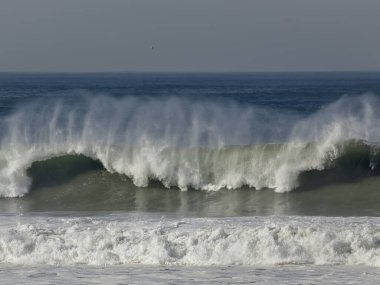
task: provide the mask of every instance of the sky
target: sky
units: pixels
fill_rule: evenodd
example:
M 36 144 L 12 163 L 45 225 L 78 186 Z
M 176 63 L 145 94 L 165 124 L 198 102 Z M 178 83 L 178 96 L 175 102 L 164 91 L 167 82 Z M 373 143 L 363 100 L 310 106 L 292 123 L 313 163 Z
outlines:
M 42 72 L 129 71 L 201 72 L 290 71 L 347 71 L 380 70 L 380 0 L 374 0 L 0 0 L 0 71 Z

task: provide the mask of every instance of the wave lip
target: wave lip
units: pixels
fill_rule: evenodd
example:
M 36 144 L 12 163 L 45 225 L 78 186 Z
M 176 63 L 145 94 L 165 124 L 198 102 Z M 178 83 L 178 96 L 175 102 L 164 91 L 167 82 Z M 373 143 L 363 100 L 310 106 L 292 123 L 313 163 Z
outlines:
M 76 218 L 63 221 L 58 218 L 40 218 L 36 221 L 24 221 L 15 227 L 10 223 L 0 225 L 0 257 L 1 263 L 36 265 L 34 264 L 63 265 L 81 264 L 98 265 L 131 264 L 136 263 L 154 265 L 268 265 L 291 264 L 346 265 L 359 265 L 380 266 L 380 225 L 378 219 L 340 218 L 312 218 L 280 217 L 274 218 L 256 217 L 248 219 L 241 218 L 229 219 L 192 219 L 156 221 L 158 220 L 132 221 L 110 220 L 98 218 Z
M 184 99 L 172 98 L 158 100 L 133 98 L 116 99 L 111 97 L 100 96 L 79 98 L 75 103 L 62 101 L 38 102 L 21 108 L 5 120 L 0 152 L 0 197 L 13 197 L 25 195 L 33 184 L 26 172 L 33 162 L 47 160 L 55 156 L 82 155 L 100 162 L 105 169 L 130 177 L 136 186 L 142 187 L 147 186 L 150 180 L 159 180 L 167 187 L 175 186 L 185 190 L 189 188 L 204 190 L 234 189 L 246 186 L 258 189 L 271 188 L 278 192 L 287 192 L 300 186 L 300 174 L 309 171 L 320 171 L 334 166 L 335 162 L 344 163 L 339 157 L 347 157 L 348 145 L 354 145 L 354 149 L 364 148 L 370 156 L 367 160 L 371 171 L 377 168 L 380 118 L 376 110 L 380 108 L 380 100 L 375 96 L 366 95 L 355 98 L 344 98 L 307 117 L 300 117 L 290 114 L 227 103 L 208 102 L 201 104 Z
M 199 168 L 199 176 L 204 182 L 204 189 L 210 190 L 228 186 L 232 179 L 225 177 L 225 183 L 220 186 L 215 186 L 223 177 L 215 177 L 215 173 L 231 174 L 231 161 L 235 163 L 234 176 L 241 176 L 240 182 L 255 176 L 250 171 L 260 172 L 260 167 L 268 167 L 263 161 L 253 169 L 251 162 L 265 159 L 267 163 L 273 161 L 283 150 L 290 146 L 277 144 L 266 144 L 262 145 L 224 147 L 220 149 L 209 149 L 205 148 L 182 150 L 165 150 L 167 156 L 181 156 L 183 161 L 189 164 L 194 156 L 198 159 L 190 166 L 194 169 Z M 298 176 L 298 187 L 307 189 L 331 183 L 351 182 L 366 177 L 379 174 L 380 151 L 378 146 L 362 141 L 349 141 L 335 147 L 338 154 L 327 159 L 322 169 L 313 169 L 301 171 Z M 41 186 L 52 186 L 66 183 L 77 175 L 91 171 L 105 170 L 101 162 L 82 155 L 67 154 L 62 156 L 54 156 L 43 161 L 34 161 L 26 172 L 32 180 L 32 189 Z M 299 151 L 305 152 L 302 156 L 306 157 L 315 151 L 316 147 L 312 143 Z M 260 178 L 256 176 L 256 186 Z M 163 160 L 167 159 L 163 154 Z M 178 164 L 177 168 L 182 167 Z

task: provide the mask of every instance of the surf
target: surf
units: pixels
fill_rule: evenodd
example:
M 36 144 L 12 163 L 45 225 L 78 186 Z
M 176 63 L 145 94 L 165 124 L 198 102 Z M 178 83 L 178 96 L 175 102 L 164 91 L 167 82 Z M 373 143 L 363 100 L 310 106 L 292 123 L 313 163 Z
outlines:
M 262 265 L 308 264 L 325 265 L 363 265 L 380 267 L 379 248 L 380 229 L 379 220 L 375 218 L 359 218 L 295 217 L 290 221 L 288 217 L 270 217 L 229 218 L 177 219 L 168 218 L 162 220 L 146 215 L 142 221 L 141 216 L 125 215 L 111 215 L 100 217 L 73 217 L 65 219 L 61 217 L 19 217 L 16 224 L 13 216 L 3 216 L 0 225 L 0 255 L 3 263 L 18 265 L 100 265 L 104 266 L 133 264 L 179 266 Z
M 1 123 L 0 170 L 0 196 L 5 197 L 23 196 L 30 191 L 34 180 L 29 169 L 35 169 L 36 162 L 71 156 L 85 157 L 97 163 L 96 167 L 128 177 L 138 187 L 146 187 L 152 180 L 161 182 L 164 187 L 177 187 L 183 190 L 192 189 L 213 191 L 246 187 L 257 189 L 271 188 L 278 192 L 286 192 L 301 187 L 313 177 L 327 175 L 331 169 L 339 169 L 340 173 L 349 177 L 358 177 L 378 174 L 378 152 L 380 116 L 376 112 L 380 106 L 379 97 L 369 94 L 356 97 L 344 97 L 312 114 L 307 116 L 284 111 L 267 109 L 230 102 L 199 101 L 172 97 L 156 99 L 152 97 L 133 97 L 116 98 L 109 96 L 92 94 L 71 100 L 60 100 L 36 101 L 19 107 Z M 38 174 L 41 179 L 51 166 L 45 163 Z

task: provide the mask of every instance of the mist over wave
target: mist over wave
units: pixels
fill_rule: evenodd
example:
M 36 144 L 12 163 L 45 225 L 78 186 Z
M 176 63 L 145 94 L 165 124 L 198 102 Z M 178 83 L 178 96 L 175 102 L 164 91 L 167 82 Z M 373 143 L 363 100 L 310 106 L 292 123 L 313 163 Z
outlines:
M 298 186 L 300 173 L 310 170 L 321 170 L 332 164 L 345 150 L 345 144 L 356 142 L 367 144 L 375 158 L 380 137 L 379 129 L 380 117 L 379 113 L 380 99 L 374 95 L 365 95 L 357 97 L 344 97 L 308 116 L 304 116 L 284 111 L 259 108 L 230 102 L 210 101 L 203 102 L 175 97 L 155 99 L 150 97 L 134 97 L 116 98 L 109 96 L 94 95 L 79 97 L 75 100 L 40 100 L 21 106 L 2 122 L 0 161 L 0 196 L 7 197 L 21 196 L 28 192 L 32 180 L 26 173 L 32 162 L 70 154 L 81 154 L 100 161 L 109 172 L 116 172 L 130 177 L 136 186 L 146 186 L 150 179 L 159 180 L 167 187 L 176 186 L 184 190 L 190 188 L 206 190 L 231 189 L 247 186 L 257 188 L 272 188 L 279 192 L 289 191 Z M 369 169 L 375 168 L 378 161 L 370 158 L 368 164 Z

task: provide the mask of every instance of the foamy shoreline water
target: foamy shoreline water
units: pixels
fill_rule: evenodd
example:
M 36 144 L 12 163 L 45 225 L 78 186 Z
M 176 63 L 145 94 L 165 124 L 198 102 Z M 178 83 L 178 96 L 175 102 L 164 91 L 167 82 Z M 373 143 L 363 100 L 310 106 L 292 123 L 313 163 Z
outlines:
M 124 266 L 84 266 L 80 265 L 74 266 L 63 266 L 59 267 L 53 266 L 30 266 L 0 265 L 1 284 L 8 284 L 12 283 L 19 284 L 27 282 L 29 284 L 83 284 L 84 280 L 88 284 L 185 284 L 301 284 L 377 284 L 380 277 L 378 268 L 363 266 L 333 266 L 299 265 L 273 266 L 193 266 L 175 266 L 171 267 L 165 266 L 132 265 Z
M 121 214 L 117 215 L 70 217 L 32 216 L 23 217 L 11 215 L 3 216 L 0 225 L 0 260 L 1 264 L 38 265 L 72 265 L 76 264 L 95 265 L 125 265 L 132 264 L 181 266 L 276 265 L 293 264 L 340 265 L 355 265 L 380 266 L 380 218 L 347 218 L 279 216 L 239 218 L 187 218 L 181 219 L 165 217 L 161 219 L 150 216 Z
M 86 284 L 166 284 L 170 283 L 193 284 L 290 284 L 376 284 L 380 278 L 378 269 L 380 258 L 380 218 L 361 217 L 361 218 L 274 216 L 226 218 L 193 218 L 157 217 L 157 215 L 135 214 L 111 214 L 91 216 L 82 213 L 61 215 L 54 213 L 52 214 L 20 216 L 14 215 L 2 215 L 0 223 L 0 284 L 18 283 L 39 284 L 80 284 L 85 280 Z

